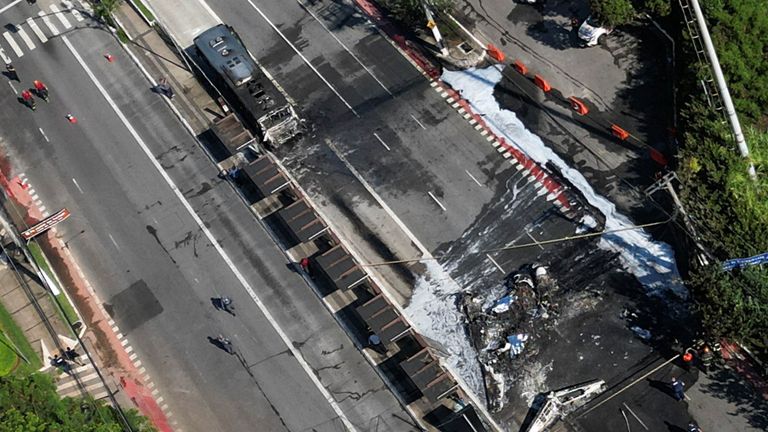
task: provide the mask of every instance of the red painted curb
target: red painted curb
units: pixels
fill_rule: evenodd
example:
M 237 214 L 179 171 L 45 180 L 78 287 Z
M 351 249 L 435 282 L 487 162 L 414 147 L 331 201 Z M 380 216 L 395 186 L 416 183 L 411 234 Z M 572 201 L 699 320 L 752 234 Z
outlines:
M 482 117 L 473 111 L 470 103 L 462 98 L 460 94 L 440 79 L 440 69 L 434 65 L 403 36 L 399 32 L 398 28 L 385 18 L 378 5 L 369 0 L 353 0 L 356 5 L 372 20 L 375 25 L 394 41 L 425 74 L 431 78 L 445 91 L 484 129 L 497 139 L 502 146 L 513 155 L 518 162 L 523 166 L 552 194 L 556 194 L 555 199 L 561 204 L 564 209 L 571 209 L 571 204 L 564 194 L 565 188 L 547 174 L 545 170 L 528 158 L 518 149 L 506 143 L 504 139 L 495 135 Z

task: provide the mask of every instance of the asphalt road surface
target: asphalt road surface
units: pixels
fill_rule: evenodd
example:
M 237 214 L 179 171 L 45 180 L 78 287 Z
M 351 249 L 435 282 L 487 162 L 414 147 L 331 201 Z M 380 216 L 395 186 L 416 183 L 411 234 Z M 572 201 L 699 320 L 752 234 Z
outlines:
M 47 209 L 68 208 L 73 216 L 57 229 L 124 334 L 133 342 L 133 346 L 174 412 L 182 430 L 252 430 L 331 431 L 344 430 L 346 421 L 363 431 L 375 425 L 379 430 L 412 430 L 409 417 L 299 275 L 291 270 L 286 260 L 227 183 L 217 178 L 217 170 L 128 58 L 117 57 L 115 64 L 104 61 L 103 54 L 121 52 L 112 36 L 86 19 L 78 25 L 70 16 L 72 27 L 63 37 L 48 33 L 48 41 L 13 61 L 26 85 L 34 78 L 45 80 L 51 91 L 51 104 L 39 101 L 36 113 L 19 104 L 10 86 L 2 90 L 2 141 L 14 173 L 25 172 Z M 5 23 L 22 23 L 39 9 L 21 3 L 0 15 Z M 237 308 L 237 317 L 213 310 L 211 298 L 224 294 L 232 297 Z M 231 357 L 208 341 L 221 332 L 232 339 L 239 355 Z M 316 377 L 334 401 L 329 403 L 310 377 Z M 251 294 L 259 299 L 271 313 L 268 317 L 256 306 Z M 80 121 L 75 125 L 66 122 L 65 113 L 74 113 Z M 145 150 L 155 158 L 167 178 L 153 164 Z M 208 233 L 226 254 L 226 260 L 214 246 Z M 182 195 L 197 217 L 193 217 L 178 195 Z M 94 75 L 89 76 L 78 61 L 84 62 Z M 175 191 L 165 180 L 169 179 L 177 186 Z M 306 369 L 295 356 L 302 355 Z
M 447 250 L 459 239 L 486 240 L 496 246 L 529 238 L 525 231 L 536 230 L 548 221 L 555 226 L 551 234 L 574 232 L 574 226 L 565 219 L 549 217 L 554 206 L 504 158 L 481 134 L 451 108 L 412 64 L 385 39 L 349 1 L 241 1 L 229 0 L 209 4 L 218 17 L 236 29 L 251 52 L 295 101 L 313 128 L 313 137 L 278 153 L 306 187 L 320 197 L 319 202 L 344 225 L 344 219 L 359 221 L 342 227 L 353 241 L 369 252 L 370 262 L 380 261 L 382 256 L 409 258 Z M 464 263 L 455 276 L 472 273 L 468 280 L 490 274 L 493 284 L 505 275 L 493 273 L 495 265 L 482 255 Z M 517 222 L 516 226 L 492 230 L 509 218 Z M 513 212 L 508 211 L 512 197 L 520 201 Z M 382 200 L 392 211 L 383 211 L 375 200 Z M 506 267 L 508 272 L 522 263 L 514 261 Z M 414 235 L 404 237 L 403 225 Z M 453 250 L 461 256 L 462 246 Z M 493 236 L 481 235 L 493 231 Z

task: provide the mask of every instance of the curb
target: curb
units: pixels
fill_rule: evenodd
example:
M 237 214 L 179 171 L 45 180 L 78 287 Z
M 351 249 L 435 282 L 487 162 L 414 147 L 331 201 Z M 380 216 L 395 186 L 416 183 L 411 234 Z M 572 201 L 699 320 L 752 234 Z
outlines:
M 414 48 L 414 44 L 396 32 L 396 27 L 384 17 L 378 6 L 370 0 L 353 0 L 356 5 L 372 20 L 381 34 L 430 82 L 430 86 L 454 109 L 489 141 L 493 147 L 519 171 L 523 170 L 528 174 L 530 179 L 538 182 L 541 188 L 547 188 L 547 200 L 563 211 L 569 211 L 575 205 L 575 201 L 568 198 L 569 189 L 559 181 L 554 176 L 501 137 L 497 136 L 484 120 L 482 115 L 476 113 L 469 102 L 463 99 L 460 94 L 449 85 L 440 79 L 441 73 L 439 68 Z

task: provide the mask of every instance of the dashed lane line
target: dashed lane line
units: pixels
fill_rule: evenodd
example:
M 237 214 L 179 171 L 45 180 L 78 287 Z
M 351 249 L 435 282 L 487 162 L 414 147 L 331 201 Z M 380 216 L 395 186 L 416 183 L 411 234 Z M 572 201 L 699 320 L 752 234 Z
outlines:
M 478 181 L 468 170 L 465 170 L 465 172 L 477 185 L 482 187 L 484 185 Z
M 84 192 L 82 188 L 81 188 L 79 184 L 74 177 L 73 179 L 72 177 L 72 181 L 78 190 L 81 194 L 84 194 Z
M 381 144 L 385 147 L 387 151 L 391 151 L 391 149 L 375 131 L 373 134 Z
M 20 47 L 19 46 L 13 38 L 9 32 L 5 32 L 4 31 L 3 36 L 15 53 L 17 57 L 22 57 L 24 54 Z
M 3 61 L 7 64 L 11 63 L 11 59 L 7 55 L 2 47 L 0 47 L 0 57 L 2 57 Z M 14 90 L 15 92 L 15 89 Z
M 16 28 L 17 32 L 26 45 L 29 49 L 30 50 L 34 50 L 36 47 L 32 40 L 23 28 L 19 26 L 16 26 Z
M 72 26 L 68 19 L 66 17 L 64 13 L 54 4 L 53 4 L 49 6 L 50 10 L 54 13 L 65 28 L 65 29 L 69 29 L 73 27 Z
M 437 204 L 445 213 L 447 210 L 446 208 L 430 190 L 428 193 L 428 194 Z
M 48 39 L 32 17 L 27 17 L 26 21 L 28 25 L 32 30 L 41 42 L 41 43 L 45 43 L 49 40 Z
M 411 113 L 411 118 L 413 118 L 413 119 L 421 128 L 426 130 L 426 127 L 412 114 Z
M 44 23 L 48 28 L 53 36 L 59 35 L 59 31 L 58 29 L 52 22 L 49 15 L 42 11 L 38 11 L 38 16 L 42 19 Z
M 333 92 L 348 108 L 358 119 L 360 116 L 356 110 L 352 106 L 326 78 L 319 71 L 300 51 L 292 42 L 290 42 L 283 32 L 270 20 L 252 0 L 247 0 L 248 2 L 257 12 L 281 37 L 293 50 Z
M 304 9 L 325 29 L 327 33 L 337 41 L 347 53 L 349 53 L 353 58 L 390 96 L 394 97 L 393 93 L 377 78 L 374 74 L 340 39 L 317 17 L 313 11 L 300 0 L 296 0 L 302 7 Z
M 348 431 L 357 432 L 356 428 L 330 392 L 323 384 L 300 350 L 295 345 L 292 340 L 279 325 L 270 311 L 234 263 L 222 246 L 196 212 L 170 176 L 163 168 L 150 149 L 89 67 L 67 37 L 63 36 L 63 41 L 85 72 L 148 158 L 150 162 L 161 176 L 182 205 L 201 230 L 246 291 L 291 353 L 294 358 L 341 421 Z M 138 373 L 143 374 L 147 371 L 141 366 Z

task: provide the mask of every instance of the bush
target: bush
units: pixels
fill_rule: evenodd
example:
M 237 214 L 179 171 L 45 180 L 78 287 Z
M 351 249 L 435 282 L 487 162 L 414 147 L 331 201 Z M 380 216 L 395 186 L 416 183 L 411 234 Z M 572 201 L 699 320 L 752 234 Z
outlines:
M 590 0 L 590 5 L 592 13 L 603 23 L 609 26 L 613 27 L 626 24 L 632 21 L 636 13 L 632 3 L 628 0 Z
M 708 70 L 698 63 L 688 44 L 681 45 L 687 49 L 682 58 L 690 66 L 680 80 L 681 119 L 682 137 L 678 171 L 683 187 L 681 195 L 685 206 L 700 232 L 704 246 L 715 256 L 715 262 L 703 267 L 692 262 L 689 277 L 689 287 L 705 328 L 711 335 L 730 337 L 744 341 L 765 355 L 765 336 L 768 326 L 768 269 L 756 267 L 728 272 L 720 271 L 722 260 L 746 257 L 768 251 L 768 134 L 765 130 L 767 116 L 759 109 L 768 102 L 768 69 L 764 57 L 768 51 L 768 15 L 761 12 L 764 7 L 762 0 L 705 0 L 703 4 L 717 52 L 740 118 L 758 176 L 755 181 L 747 175 L 748 162 L 740 156 L 729 126 L 719 113 L 714 113 L 703 98 L 699 82 Z

